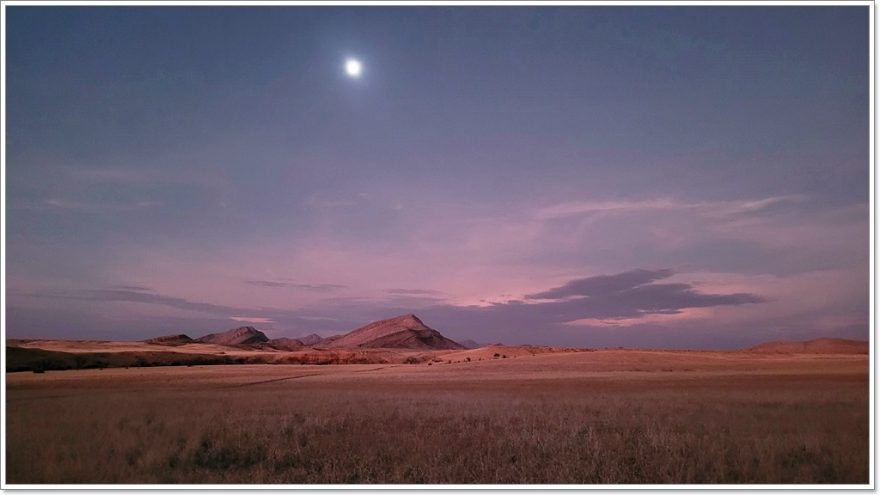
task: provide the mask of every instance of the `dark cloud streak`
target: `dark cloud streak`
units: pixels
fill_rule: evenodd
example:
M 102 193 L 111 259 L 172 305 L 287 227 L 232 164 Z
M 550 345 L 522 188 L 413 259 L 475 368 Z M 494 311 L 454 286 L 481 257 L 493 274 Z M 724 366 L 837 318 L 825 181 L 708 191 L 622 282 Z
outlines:
M 228 306 L 188 300 L 183 298 L 147 293 L 131 290 L 109 289 L 87 289 L 83 290 L 48 291 L 29 293 L 30 297 L 100 302 L 129 302 L 158 305 L 181 310 L 199 312 L 214 318 L 230 319 L 235 316 L 248 315 L 270 319 L 279 323 L 283 327 L 323 330 L 328 324 L 316 323 L 315 318 L 324 316 L 311 311 L 299 310 L 292 310 L 258 307 L 247 308 Z M 335 329 L 334 325 L 328 329 Z
M 440 291 L 428 289 L 404 289 L 396 288 L 394 289 L 387 289 L 386 293 L 394 295 L 439 295 L 443 293 Z
M 138 290 L 113 288 L 111 289 L 90 289 L 74 291 L 49 291 L 30 293 L 31 297 L 106 302 L 130 302 L 161 305 L 177 309 L 196 311 L 219 316 L 232 316 L 248 310 L 207 303 L 190 301 L 186 299 L 161 295 Z
M 336 284 L 304 284 L 275 281 L 251 280 L 246 282 L 247 284 L 260 287 L 279 288 L 291 288 L 319 292 L 329 292 L 345 288 L 348 286 Z
M 560 299 L 571 296 L 590 296 L 607 294 L 653 282 L 673 275 L 673 271 L 666 269 L 655 270 L 639 269 L 612 275 L 597 276 L 573 280 L 560 287 L 553 288 L 543 292 L 527 295 L 525 299 Z
M 109 288 L 114 289 L 131 291 L 148 292 L 153 292 L 153 289 L 148 287 L 128 285 L 116 285 Z
M 689 308 L 701 308 L 719 306 L 732 306 L 766 302 L 761 296 L 747 293 L 719 294 L 701 293 L 686 283 L 651 283 L 672 276 L 672 270 L 653 270 L 637 269 L 612 275 L 604 275 L 573 280 L 559 287 L 526 296 L 528 303 L 516 300 L 484 306 L 436 306 L 423 311 L 426 317 L 441 322 L 449 327 L 469 331 L 471 336 L 484 338 L 473 331 L 485 329 L 502 329 L 511 334 L 519 333 L 525 335 L 536 332 L 552 332 L 561 333 L 561 325 L 583 319 L 605 320 L 612 324 L 614 320 L 637 319 L 650 315 L 675 315 Z M 496 334 L 489 338 L 504 337 Z

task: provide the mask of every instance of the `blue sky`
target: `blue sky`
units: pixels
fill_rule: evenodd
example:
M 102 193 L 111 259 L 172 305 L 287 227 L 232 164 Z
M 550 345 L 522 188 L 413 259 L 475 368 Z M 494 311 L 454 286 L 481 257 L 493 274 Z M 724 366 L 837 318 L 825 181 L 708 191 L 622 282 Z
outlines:
M 340 333 L 375 319 L 412 311 L 449 337 L 484 342 L 672 347 L 734 347 L 764 340 L 832 336 L 868 338 L 868 7 L 606 7 L 7 7 L 7 333 L 17 337 L 138 339 L 165 333 L 206 333 L 246 323 L 275 336 Z M 349 56 L 363 61 L 363 77 L 348 78 L 342 67 Z

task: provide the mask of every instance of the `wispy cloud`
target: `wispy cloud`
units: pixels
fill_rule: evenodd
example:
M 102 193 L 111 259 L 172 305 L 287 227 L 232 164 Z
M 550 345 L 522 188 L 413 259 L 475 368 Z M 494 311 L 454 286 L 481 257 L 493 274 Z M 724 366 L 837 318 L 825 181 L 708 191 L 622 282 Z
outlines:
M 251 316 L 231 316 L 230 319 L 240 322 L 259 324 L 270 324 L 274 322 L 271 318 Z
M 442 291 L 427 289 L 387 289 L 386 293 L 394 295 L 443 295 Z
M 196 321 L 208 317 L 213 321 L 219 321 L 223 319 L 267 325 L 280 324 L 285 328 L 311 329 L 317 323 L 321 324 L 320 329 L 330 329 L 337 330 L 341 324 L 343 330 L 350 326 L 333 317 L 317 314 L 309 310 L 294 310 L 260 307 L 242 307 L 217 304 L 143 291 L 141 288 L 129 289 L 110 288 L 108 289 L 63 289 L 35 291 L 23 295 L 31 298 L 94 302 L 101 303 L 136 303 L 160 306 L 197 313 L 205 316 L 192 316 Z
M 346 285 L 334 284 L 307 284 L 287 282 L 267 280 L 250 280 L 245 283 L 253 286 L 273 288 L 288 288 L 319 292 L 330 292 L 346 288 Z
M 69 174 L 74 177 L 89 181 L 117 184 L 136 184 L 153 183 L 168 180 L 166 179 L 160 179 L 156 172 L 146 167 L 142 168 L 107 167 L 99 168 L 72 168 L 65 168 Z
M 689 202 L 675 199 L 670 197 L 641 200 L 609 201 L 579 201 L 562 203 L 538 208 L 535 213 L 535 218 L 546 220 L 582 215 L 617 213 L 629 213 L 641 211 L 684 210 L 693 210 L 708 216 L 723 217 L 734 216 L 752 213 L 756 213 L 774 206 L 789 203 L 795 203 L 805 201 L 806 197 L 802 195 L 785 195 L 751 200 L 717 201 Z
M 196 311 L 213 315 L 229 317 L 243 313 L 242 309 L 202 302 L 195 302 L 182 298 L 158 294 L 137 289 L 126 289 L 113 288 L 109 289 L 57 290 L 49 290 L 30 293 L 30 297 L 110 302 L 129 302 L 160 305 L 183 310 Z
M 365 192 L 356 192 L 346 195 L 341 195 L 337 192 L 331 193 L 323 192 L 319 193 L 317 192 L 308 196 L 300 203 L 307 208 L 317 210 L 330 210 L 350 208 L 361 205 L 370 200 L 370 195 Z
M 153 292 L 153 289 L 147 287 L 131 285 L 115 285 L 110 287 L 111 289 L 115 289 L 131 291 L 146 292 Z
M 86 184 L 97 184 L 123 186 L 152 187 L 174 185 L 179 185 L 205 187 L 216 186 L 220 178 L 199 166 L 176 167 L 173 171 L 153 166 L 121 166 L 82 167 L 76 166 L 62 166 L 58 168 L 67 180 L 71 180 Z
M 160 207 L 165 204 L 161 201 L 141 199 L 133 199 L 117 201 L 82 200 L 58 198 L 50 198 L 38 203 L 22 203 L 17 205 L 17 208 L 32 209 L 48 209 L 93 212 L 101 211 L 106 212 L 112 212 L 132 210 L 139 210 Z

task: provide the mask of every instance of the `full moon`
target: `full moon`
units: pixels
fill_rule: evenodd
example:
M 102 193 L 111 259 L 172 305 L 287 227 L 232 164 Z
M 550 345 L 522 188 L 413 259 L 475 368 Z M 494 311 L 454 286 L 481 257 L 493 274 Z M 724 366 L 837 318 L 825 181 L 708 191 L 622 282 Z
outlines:
M 349 77 L 356 78 L 360 77 L 362 70 L 362 66 L 360 61 L 353 58 L 348 58 L 345 63 L 345 71 Z

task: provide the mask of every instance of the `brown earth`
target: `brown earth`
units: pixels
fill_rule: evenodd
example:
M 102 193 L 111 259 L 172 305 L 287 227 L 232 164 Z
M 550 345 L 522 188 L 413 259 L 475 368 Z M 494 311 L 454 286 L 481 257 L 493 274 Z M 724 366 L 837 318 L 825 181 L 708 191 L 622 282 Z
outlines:
M 491 345 L 474 349 L 444 349 L 392 347 L 380 348 L 334 345 L 327 346 L 303 347 L 297 339 L 275 339 L 254 344 L 222 345 L 199 342 L 177 343 L 172 336 L 143 342 L 107 341 L 24 340 L 7 340 L 6 371 L 35 371 L 100 368 L 226 364 L 388 364 L 449 363 L 503 359 L 552 353 L 591 352 L 595 349 L 586 349 L 520 345 L 516 346 Z M 782 354 L 867 354 L 867 343 L 840 339 L 818 339 L 807 342 L 774 342 L 727 353 Z M 366 326 L 367 336 L 355 334 L 356 342 L 381 343 L 385 337 L 369 338 L 382 333 Z M 407 334 L 406 330 L 402 332 L 389 331 L 392 338 Z M 648 350 L 633 350 L 628 352 L 651 352 Z
M 173 335 L 162 336 L 150 339 L 145 340 L 144 342 L 151 344 L 167 345 L 172 346 L 188 344 L 195 343 L 196 341 L 188 336 L 184 334 L 179 334 Z
M 807 341 L 779 341 L 769 342 L 748 348 L 746 351 L 751 352 L 774 353 L 805 353 L 828 354 L 868 354 L 869 348 L 869 342 L 863 341 L 834 338 L 821 338 Z
M 588 352 L 537 352 L 539 348 L 498 346 L 480 355 L 458 350 L 419 364 L 218 366 L 78 370 L 7 374 L 6 466 L 9 483 L 336 483 L 528 483 L 627 484 L 652 483 L 830 483 L 867 484 L 869 469 L 868 356 L 847 354 L 607 350 Z

